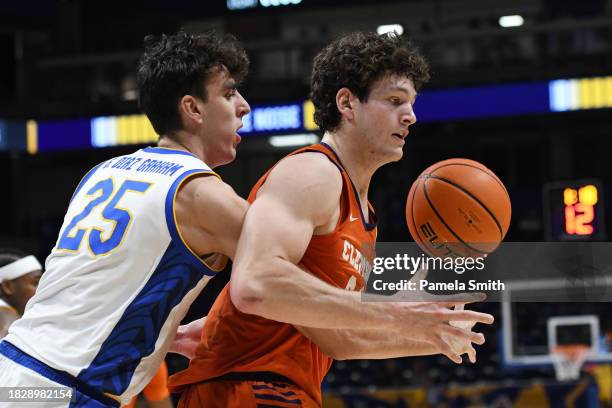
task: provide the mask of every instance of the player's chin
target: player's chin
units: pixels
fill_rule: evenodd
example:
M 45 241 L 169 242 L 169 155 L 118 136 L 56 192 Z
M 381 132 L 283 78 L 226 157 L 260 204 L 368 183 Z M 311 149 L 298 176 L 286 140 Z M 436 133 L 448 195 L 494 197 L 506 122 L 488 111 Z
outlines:
M 395 162 L 401 160 L 403 156 L 404 152 L 402 147 L 397 147 L 395 148 L 394 148 L 388 152 L 387 157 L 389 158 L 388 162 Z

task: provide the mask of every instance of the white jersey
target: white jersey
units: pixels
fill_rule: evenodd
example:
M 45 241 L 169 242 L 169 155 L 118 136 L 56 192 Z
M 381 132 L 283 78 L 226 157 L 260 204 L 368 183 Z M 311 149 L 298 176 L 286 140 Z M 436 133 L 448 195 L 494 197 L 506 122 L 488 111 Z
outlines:
M 46 262 L 46 268 L 35 295 L 28 303 L 23 317 L 12 325 L 5 340 L 50 367 L 65 372 L 96 389 L 118 397 L 125 403 L 145 387 L 158 368 L 181 321 L 193 301 L 215 272 L 189 249 L 178 233 L 173 206 L 177 190 L 189 176 L 200 173 L 214 173 L 205 163 L 187 152 L 149 146 L 130 155 L 113 158 L 95 167 L 81 181 L 72 198 L 57 242 Z

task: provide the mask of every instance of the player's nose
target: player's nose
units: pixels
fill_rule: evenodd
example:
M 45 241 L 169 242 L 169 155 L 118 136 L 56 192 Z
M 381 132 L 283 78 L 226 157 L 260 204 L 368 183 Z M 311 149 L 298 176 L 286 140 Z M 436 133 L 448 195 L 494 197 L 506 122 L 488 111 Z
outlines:
M 400 120 L 403 125 L 409 126 L 414 124 L 417 120 L 417 118 L 411 105 L 410 105 L 408 109 L 404 112 L 403 112 Z
M 238 117 L 242 117 L 246 115 L 251 112 L 251 109 L 249 104 L 243 96 L 238 92 L 237 91 L 238 101 Z

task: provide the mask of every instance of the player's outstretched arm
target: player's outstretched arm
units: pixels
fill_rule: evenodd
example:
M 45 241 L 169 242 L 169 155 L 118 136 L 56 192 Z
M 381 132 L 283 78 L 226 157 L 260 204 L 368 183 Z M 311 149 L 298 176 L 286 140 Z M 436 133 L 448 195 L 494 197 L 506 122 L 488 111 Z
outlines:
M 458 364 L 462 362 L 461 355 L 467 354 L 472 363 L 476 363 L 476 351 L 471 343 L 484 344 L 484 335 L 470 331 L 475 323 L 471 322 L 450 322 L 450 325 L 464 330 L 455 330 L 444 327 L 449 332 L 439 337 L 433 338 L 430 342 L 415 340 L 401 330 L 395 330 L 345 329 L 341 330 L 312 328 L 296 326 L 298 330 L 321 348 L 324 353 L 337 360 L 358 359 L 376 359 L 441 354 L 445 355 L 452 361 Z M 416 302 L 428 297 L 438 301 L 449 300 L 447 296 L 441 296 L 431 295 L 424 291 L 411 291 L 410 297 L 401 295 L 395 297 L 405 301 Z M 418 281 L 427 278 L 428 269 L 421 269 L 410 280 Z M 457 304 L 452 309 L 463 310 L 464 304 Z M 463 298 L 468 294 L 463 294 L 454 297 Z M 473 295 L 479 297 L 481 293 Z
M 360 359 L 379 359 L 414 356 L 420 356 L 442 354 L 448 357 L 452 361 L 459 364 L 463 361 L 460 355 L 467 354 L 472 363 L 476 362 L 476 351 L 471 343 L 482 345 L 485 340 L 483 334 L 471 332 L 471 327 L 463 329 L 451 329 L 443 338 L 430 342 L 415 340 L 408 336 L 404 331 L 396 330 L 345 329 L 341 330 L 311 328 L 296 326 L 301 332 L 318 346 L 324 353 L 337 360 Z
M 337 360 L 364 359 L 380 359 L 415 356 L 422 356 L 440 354 L 447 356 L 451 361 L 460 364 L 462 360 L 461 355 L 467 353 L 471 362 L 476 362 L 476 352 L 470 341 L 466 340 L 454 346 L 444 341 L 437 344 L 414 340 L 397 331 L 387 331 L 359 329 L 351 330 L 316 329 L 303 327 L 297 327 L 303 334 L 320 347 L 325 354 Z M 475 344 L 484 344 L 484 337 L 478 333 L 470 333 L 470 337 Z
M 338 205 L 342 187 L 341 176 L 334 164 L 318 153 L 306 153 L 289 157 L 278 164 L 271 173 L 247 213 L 237 249 L 230 286 L 231 298 L 236 307 L 244 313 L 255 314 L 270 319 L 306 327 L 339 328 L 369 327 L 373 329 L 406 329 L 406 336 L 430 343 L 438 341 L 447 331 L 449 321 L 470 321 L 490 323 L 494 320 L 490 315 L 467 310 L 457 311 L 450 309 L 454 303 L 444 302 L 393 302 L 363 303 L 358 292 L 346 291 L 332 286 L 295 266 L 301 259 L 316 228 L 328 223 Z

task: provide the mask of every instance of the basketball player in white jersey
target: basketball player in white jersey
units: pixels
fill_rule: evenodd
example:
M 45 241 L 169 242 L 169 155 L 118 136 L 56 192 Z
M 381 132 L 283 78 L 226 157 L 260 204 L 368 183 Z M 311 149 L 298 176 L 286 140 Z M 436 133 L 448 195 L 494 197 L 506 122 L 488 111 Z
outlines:
M 42 266 L 32 254 L 28 256 L 20 251 L 12 249 L 0 249 L 0 339 L 6 336 L 9 326 L 23 314 L 27 302 L 34 294 L 42 272 Z
M 105 161 L 86 174 L 73 194 L 56 244 L 46 262 L 46 270 L 35 295 L 28 304 L 23 317 L 11 326 L 8 334 L 0 344 L 0 384 L 5 387 L 73 387 L 73 401 L 45 401 L 44 407 L 109 407 L 127 403 L 145 387 L 158 368 L 189 306 L 210 279 L 225 264 L 220 256 L 205 258 L 205 254 L 233 255 L 247 204 L 211 170 L 234 160 L 243 116 L 250 111 L 249 105 L 236 89 L 236 85 L 246 76 L 249 62 L 246 53 L 233 37 L 219 38 L 212 34 L 193 35 L 180 32 L 174 35 L 145 39 L 146 48 L 138 69 L 141 107 L 160 136 L 158 145 Z M 3 406 L 21 406 L 17 402 L 2 402 Z

